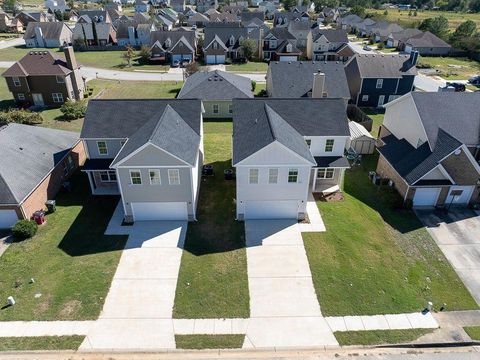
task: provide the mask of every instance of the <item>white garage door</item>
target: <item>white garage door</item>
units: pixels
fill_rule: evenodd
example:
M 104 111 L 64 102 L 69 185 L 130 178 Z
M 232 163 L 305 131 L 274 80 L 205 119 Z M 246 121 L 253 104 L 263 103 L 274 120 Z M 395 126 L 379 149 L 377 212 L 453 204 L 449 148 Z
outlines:
M 280 61 L 297 61 L 297 56 L 280 56 Z
M 452 203 L 452 205 L 456 204 L 460 205 L 460 204 L 464 205 L 469 203 L 471 197 L 474 189 L 474 186 L 452 186 L 449 191 L 449 195 L 447 197 L 446 201 L 446 205 Z
M 407 45 L 404 50 L 406 52 L 404 53 L 410 54 L 412 51 L 412 47 L 408 45 Z
M 15 211 L 16 210 L 0 210 L 0 229 L 3 229 L 12 227 L 18 219 L 18 217 Z
M 440 190 L 440 188 L 417 188 L 413 199 L 413 205 L 416 206 L 434 206 L 436 203 Z
M 248 201 L 245 206 L 245 219 L 298 219 L 298 206 L 297 201 Z
M 164 220 L 188 220 L 187 204 L 184 202 L 140 202 L 136 203 L 131 203 L 133 215 L 135 221 Z

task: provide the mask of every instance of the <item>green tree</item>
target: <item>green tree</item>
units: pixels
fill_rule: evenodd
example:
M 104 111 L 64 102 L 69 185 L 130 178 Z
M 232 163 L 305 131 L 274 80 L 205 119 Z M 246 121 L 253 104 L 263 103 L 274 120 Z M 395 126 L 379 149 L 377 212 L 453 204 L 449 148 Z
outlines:
M 244 56 L 249 60 L 251 60 L 256 53 L 258 48 L 257 45 L 257 41 L 253 39 L 244 39 L 239 43 L 242 47 Z
M 17 2 L 16 0 L 4 0 L 3 5 L 3 9 L 7 11 L 10 11 L 15 12 L 15 9 Z
M 445 16 L 441 15 L 441 16 L 433 18 L 427 18 L 421 22 L 418 28 L 423 31 L 428 31 L 432 33 L 441 38 L 446 39 L 448 36 L 448 21 Z
M 149 59 L 151 55 L 151 51 L 150 47 L 146 45 L 142 45 L 140 50 L 139 55 L 141 59 L 143 62 L 147 62 Z
M 452 36 L 455 38 L 470 37 L 476 34 L 476 24 L 475 22 L 471 20 L 467 20 L 467 21 L 461 23 L 456 29 Z
M 135 56 L 135 50 L 129 45 L 127 45 L 126 48 L 126 50 L 122 56 L 127 62 L 128 67 L 131 67 L 131 62 L 132 60 Z
M 354 14 L 360 17 L 364 17 L 366 14 L 365 8 L 359 5 L 356 5 L 352 7 L 350 11 L 351 14 Z
M 296 0 L 284 0 L 283 3 L 285 10 L 289 11 L 291 9 L 295 7 L 297 3 Z

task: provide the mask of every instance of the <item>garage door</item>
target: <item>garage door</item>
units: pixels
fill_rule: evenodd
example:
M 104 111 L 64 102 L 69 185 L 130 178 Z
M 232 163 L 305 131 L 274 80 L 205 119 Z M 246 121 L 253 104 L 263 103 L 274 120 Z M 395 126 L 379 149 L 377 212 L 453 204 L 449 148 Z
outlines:
M 184 202 L 140 202 L 136 203 L 131 203 L 133 215 L 135 221 L 164 220 L 188 220 L 187 204 Z
M 407 45 L 404 50 L 406 52 L 404 53 L 410 54 L 412 51 L 412 47 L 408 45 Z
M 440 190 L 440 188 L 417 188 L 414 195 L 413 204 L 415 206 L 434 206 L 436 203 Z
M 280 56 L 280 61 L 297 61 L 297 57 L 295 56 Z
M 4 229 L 12 227 L 18 219 L 17 215 L 15 211 L 16 210 L 0 210 L 0 228 Z
M 298 206 L 297 201 L 248 201 L 245 206 L 245 219 L 298 219 Z
M 207 55 L 207 60 L 206 58 L 207 64 L 224 64 L 225 62 L 225 55 Z
M 449 191 L 449 195 L 447 197 L 446 201 L 446 205 L 450 204 L 451 203 L 453 204 L 464 205 L 468 204 L 471 198 L 474 188 L 474 186 L 452 186 Z

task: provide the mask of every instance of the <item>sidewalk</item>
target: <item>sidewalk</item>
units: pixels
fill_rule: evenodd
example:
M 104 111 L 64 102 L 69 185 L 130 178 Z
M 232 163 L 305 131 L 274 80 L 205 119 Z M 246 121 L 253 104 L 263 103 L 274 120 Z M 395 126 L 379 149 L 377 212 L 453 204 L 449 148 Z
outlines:
M 309 221 L 309 223 L 300 223 L 299 226 L 301 232 L 322 232 L 326 231 L 326 229 L 322 218 L 315 200 L 313 194 L 309 192 L 306 209 Z

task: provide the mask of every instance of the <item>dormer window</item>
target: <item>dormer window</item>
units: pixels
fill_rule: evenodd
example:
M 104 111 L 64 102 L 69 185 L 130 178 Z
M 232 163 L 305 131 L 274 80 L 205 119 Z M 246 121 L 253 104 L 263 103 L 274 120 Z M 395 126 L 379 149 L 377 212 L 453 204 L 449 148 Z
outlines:
M 216 50 L 218 49 L 218 44 L 219 43 L 215 42 L 213 44 L 213 49 Z
M 235 43 L 235 39 L 233 35 L 232 35 L 229 40 L 230 46 L 233 46 Z
M 290 53 L 291 51 L 292 53 L 292 44 L 288 43 L 290 44 L 287 44 L 286 48 L 286 52 Z
M 165 42 L 165 47 L 168 48 L 171 46 L 171 39 L 167 39 Z

